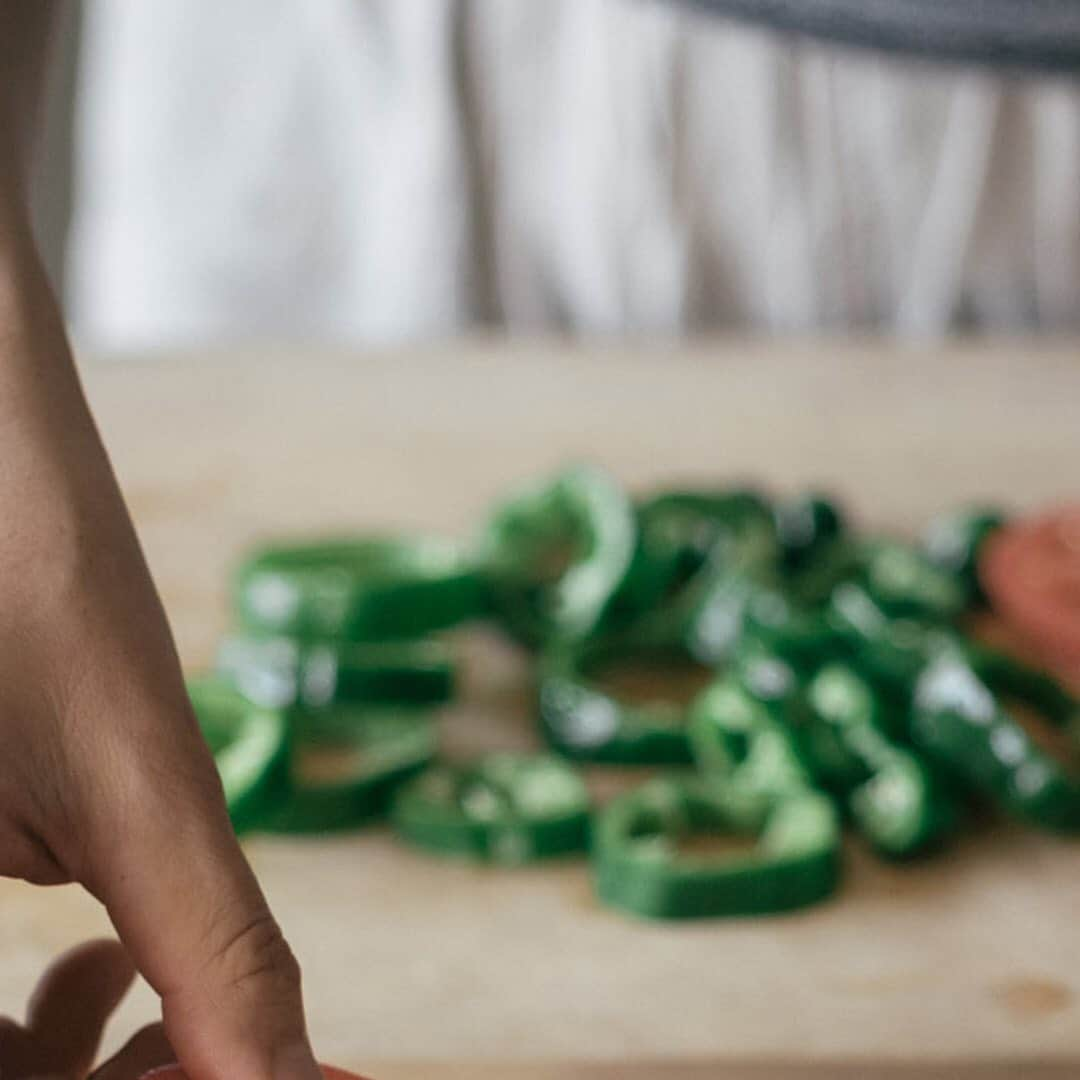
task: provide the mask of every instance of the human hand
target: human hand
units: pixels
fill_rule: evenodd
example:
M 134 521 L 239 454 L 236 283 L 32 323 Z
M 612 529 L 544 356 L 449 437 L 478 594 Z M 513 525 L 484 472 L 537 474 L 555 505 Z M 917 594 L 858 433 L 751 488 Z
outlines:
M 74 948 L 56 960 L 44 974 L 30 1000 L 24 1025 L 0 1015 L 0 1074 L 7 1080 L 85 1080 L 90 1074 L 94 1080 L 134 1080 L 149 1070 L 176 1060 L 159 1023 L 142 1029 L 128 1041 L 121 1051 L 91 1074 L 105 1023 L 130 986 L 136 972 L 124 949 L 117 942 L 95 941 Z
M 0 7 L 0 259 L 0 874 L 42 883 L 77 881 L 103 902 L 134 964 L 161 996 L 165 1030 L 191 1080 L 321 1080 L 306 1037 L 298 966 L 233 835 L 214 765 L 191 711 L 169 629 L 120 493 L 82 392 L 59 310 L 38 256 L 29 212 L 30 156 L 55 3 L 43 0 L 5 0 Z M 40 1038 L 33 1023 L 18 1036 L 9 1024 L 4 1040 L 33 1057 Z M 67 1073 L 86 1058 L 87 1039 L 65 1059 L 37 1058 Z M 119 970 L 114 958 L 94 978 Z
M 234 837 L 214 764 L 188 701 L 172 637 L 116 482 L 84 400 L 54 301 L 30 248 L 17 245 L 6 253 L 0 234 L 0 589 L 0 874 L 42 884 L 78 881 L 104 904 L 134 964 L 161 997 L 165 1030 L 191 1080 L 321 1080 L 305 1030 L 299 968 Z

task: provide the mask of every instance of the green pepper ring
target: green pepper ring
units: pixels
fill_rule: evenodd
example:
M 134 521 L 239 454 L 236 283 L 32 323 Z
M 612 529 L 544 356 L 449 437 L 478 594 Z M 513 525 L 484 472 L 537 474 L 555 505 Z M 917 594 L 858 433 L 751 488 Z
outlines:
M 294 710 L 290 717 L 293 731 L 289 795 L 260 818 L 259 827 L 270 833 L 304 834 L 333 832 L 358 828 L 384 815 L 396 789 L 430 765 L 437 752 L 437 731 L 428 713 L 419 709 L 366 707 L 310 711 Z M 334 751 L 358 748 L 371 757 L 343 779 L 306 780 L 300 774 L 303 753 L 312 748 Z
M 234 580 L 235 605 L 241 625 L 252 634 L 289 636 L 304 639 L 340 639 L 363 641 L 391 638 L 412 638 L 454 625 L 483 613 L 482 588 L 477 570 L 454 543 L 438 538 L 398 536 L 316 541 L 289 546 L 274 546 L 258 551 L 239 567 Z
M 781 660 L 757 659 L 724 674 L 698 696 L 693 705 L 689 733 L 695 761 L 704 783 L 767 801 L 814 786 L 814 775 L 809 757 L 795 733 L 799 720 L 794 716 L 792 691 L 796 688 L 794 671 Z
M 757 915 L 788 911 L 821 901 L 833 893 L 839 881 L 840 830 L 835 810 L 829 798 L 811 789 L 794 790 L 770 802 L 743 802 L 725 797 L 724 791 L 695 780 L 660 778 L 612 801 L 600 814 L 594 828 L 593 866 L 597 892 L 601 901 L 642 917 L 670 919 Z M 749 855 L 712 857 L 677 854 L 671 842 L 681 835 L 717 831 L 759 836 L 754 850 Z
M 287 718 L 282 711 L 254 705 L 222 680 L 211 675 L 188 680 L 187 689 L 197 719 L 214 756 L 221 780 L 230 817 L 237 832 L 242 832 L 258 825 L 267 811 L 287 795 L 289 787 L 289 747 Z
M 589 466 L 574 466 L 516 493 L 494 510 L 479 541 L 491 609 L 499 615 L 506 630 L 527 646 L 534 647 L 554 638 L 580 639 L 596 631 L 627 577 L 635 554 L 636 524 L 632 504 L 606 472 Z M 561 518 L 568 520 L 581 550 L 555 581 L 533 581 L 536 551 L 530 550 L 536 534 L 544 535 L 549 525 Z
M 916 685 L 912 718 L 912 735 L 918 745 L 939 760 L 946 768 L 1020 817 L 1048 829 L 1063 832 L 1080 831 L 1080 775 L 1034 742 L 1024 727 L 996 699 L 993 686 L 988 686 L 965 659 L 959 656 L 940 656 L 927 666 Z M 1007 691 L 1015 693 L 1019 686 L 1011 685 Z
M 772 511 L 763 499 L 745 490 L 713 495 L 682 493 L 656 497 L 639 512 L 642 518 L 638 562 L 651 569 L 664 594 L 653 609 L 640 614 L 627 630 L 639 642 L 671 646 L 679 644 L 703 664 L 714 664 L 725 659 L 736 643 L 745 609 L 761 576 L 771 577 L 778 554 Z
M 763 496 L 748 489 L 732 489 L 724 491 L 702 491 L 682 490 L 658 493 L 642 501 L 636 507 L 639 541 L 631 576 L 640 579 L 635 590 L 639 601 L 670 604 L 672 590 L 678 596 L 703 572 L 708 572 L 711 563 L 722 549 L 730 549 L 736 543 L 763 542 L 763 536 L 773 537 L 772 509 Z
M 432 705 L 448 701 L 454 692 L 455 670 L 451 651 L 445 643 L 434 638 L 372 642 L 303 642 L 293 638 L 233 635 L 225 639 L 219 648 L 217 670 L 251 700 L 274 707 L 319 708 L 352 703 Z
M 921 853 L 938 844 L 956 819 L 956 809 L 925 763 L 915 753 L 893 741 L 880 717 L 882 708 L 872 688 L 863 677 L 845 664 L 830 664 L 819 670 L 806 689 L 811 716 L 822 722 L 865 775 L 846 785 L 845 797 L 857 827 L 879 853 L 894 858 L 907 858 Z
M 985 599 L 978 577 L 978 566 L 981 553 L 989 537 L 1006 523 L 1006 516 L 1000 509 L 987 506 L 974 506 L 939 515 L 930 522 L 922 534 L 921 548 L 931 562 L 947 573 L 951 574 L 966 594 L 969 602 L 983 603 Z
M 978 677 L 999 697 L 1011 697 L 1021 701 L 1044 716 L 1051 724 L 1059 728 L 1080 727 L 1080 702 L 1062 683 L 1045 671 L 1018 660 L 996 649 L 973 642 L 967 642 L 964 647 L 965 656 Z
M 857 547 L 857 560 L 861 566 L 863 585 L 876 604 L 889 618 L 912 618 L 947 621 L 960 615 L 966 604 L 965 591 L 954 576 L 934 562 L 921 548 L 892 539 L 878 538 L 863 540 Z
M 518 865 L 537 859 L 582 852 L 588 847 L 590 827 L 590 798 L 583 782 L 567 765 L 556 758 L 491 753 L 473 765 L 432 770 L 401 789 L 394 801 L 391 817 L 397 833 L 411 844 L 446 856 L 461 856 L 506 865 Z
M 594 663 L 633 656 L 694 659 L 681 648 L 641 646 L 634 643 L 609 641 L 552 649 L 541 661 L 538 674 L 538 714 L 541 731 L 548 745 L 569 759 L 594 763 L 644 765 L 686 765 L 694 761 L 687 732 L 694 702 L 684 705 L 664 702 L 631 706 L 597 686 L 589 677 L 588 670 Z

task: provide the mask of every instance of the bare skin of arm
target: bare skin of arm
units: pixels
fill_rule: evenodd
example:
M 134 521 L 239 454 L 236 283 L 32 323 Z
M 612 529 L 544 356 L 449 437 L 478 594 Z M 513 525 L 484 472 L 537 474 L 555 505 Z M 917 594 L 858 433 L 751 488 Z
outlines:
M 5 0 L 0 7 L 0 674 L 0 874 L 39 883 L 80 882 L 104 904 L 134 964 L 161 996 L 166 1032 L 180 1062 L 195 1080 L 313 1080 L 318 1076 L 305 1031 L 298 967 L 233 836 L 213 764 L 191 714 L 169 628 L 110 465 L 84 398 L 58 309 L 33 244 L 26 197 L 33 136 L 48 43 L 51 1 Z

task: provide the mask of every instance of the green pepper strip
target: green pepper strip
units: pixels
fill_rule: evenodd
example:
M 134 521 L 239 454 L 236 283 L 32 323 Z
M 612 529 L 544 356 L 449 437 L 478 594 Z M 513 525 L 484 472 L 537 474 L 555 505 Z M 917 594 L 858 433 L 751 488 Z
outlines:
M 912 718 L 912 734 L 917 744 L 972 787 L 996 800 L 1007 810 L 1035 824 L 1057 831 L 1080 830 L 1080 769 L 1065 764 L 1034 742 L 1024 727 L 997 700 L 993 691 L 961 654 L 939 656 L 928 665 L 916 685 Z M 999 683 L 1006 692 L 1015 693 L 1021 686 L 1015 681 L 1010 685 Z M 1064 721 L 1064 712 L 1048 719 Z
M 519 865 L 533 860 L 583 851 L 587 847 L 589 835 L 589 797 L 583 781 L 565 764 L 553 758 L 503 754 L 494 754 L 463 768 L 443 767 L 419 777 L 400 792 L 394 802 L 392 821 L 399 835 L 417 846 L 446 855 L 466 856 L 505 865 Z
M 456 671 L 451 653 L 446 643 L 432 639 L 412 641 L 306 643 L 293 638 L 260 638 L 234 634 L 223 641 L 218 654 L 218 671 L 252 701 L 275 707 L 299 707 L 311 709 L 343 704 L 440 704 L 452 698 Z
M 747 489 L 711 492 L 678 491 L 662 493 L 645 500 L 638 505 L 639 549 L 636 561 L 650 582 L 649 598 L 653 603 L 662 602 L 681 591 L 702 571 L 711 571 L 718 549 L 724 549 L 752 533 L 765 534 L 772 540 L 774 528 L 769 503 L 760 495 Z
M 479 541 L 492 604 L 507 630 L 527 645 L 536 646 L 552 639 L 581 639 L 597 630 L 630 568 L 636 544 L 636 526 L 632 505 L 613 479 L 600 469 L 582 466 L 564 471 L 550 480 L 531 486 L 496 508 Z
M 862 569 L 862 580 L 869 595 L 889 617 L 913 618 L 946 623 L 962 613 L 968 598 L 952 574 L 938 567 L 917 547 L 894 540 L 879 538 L 862 542 L 858 547 L 856 557 Z
M 755 799 L 768 801 L 814 785 L 813 764 L 796 734 L 800 723 L 797 679 L 791 667 L 776 659 L 755 659 L 722 676 L 698 696 L 693 705 L 689 732 L 695 760 L 703 776 L 726 788 L 738 790 Z
M 755 652 L 780 659 L 800 674 L 805 674 L 843 653 L 847 647 L 844 637 L 820 606 L 808 606 L 795 601 L 778 588 L 758 585 L 749 595 L 743 611 L 740 632 L 733 654 L 747 654 Z
M 930 659 L 944 653 L 951 653 L 963 648 L 962 638 L 950 628 L 920 619 L 890 617 L 863 586 L 854 582 L 845 582 L 834 590 L 826 610 L 826 619 L 844 645 L 840 655 L 850 660 L 881 694 L 886 696 L 896 715 L 906 716 L 910 709 L 912 695 L 918 678 Z
M 811 493 L 780 501 L 774 511 L 781 558 L 786 568 L 790 570 L 801 569 L 810 563 L 829 558 L 841 539 L 847 532 L 847 523 L 842 509 L 836 501 Z
M 396 789 L 433 762 L 437 748 L 437 732 L 428 712 L 421 710 L 340 707 L 315 711 L 292 711 L 292 751 L 290 761 L 290 796 L 265 815 L 258 824 L 267 831 L 289 833 L 321 833 L 359 827 L 383 815 Z
M 820 901 L 832 894 L 838 884 L 840 832 L 836 812 L 829 798 L 808 788 L 797 788 L 771 801 L 746 796 L 746 792 L 701 781 L 659 778 L 613 801 L 601 812 L 594 829 L 593 865 L 597 892 L 603 902 L 644 917 L 669 919 L 753 915 L 787 911 Z M 697 855 L 680 851 L 679 841 L 701 835 L 757 836 L 757 842 L 748 854 L 725 856 Z
M 964 654 L 976 674 L 998 697 L 1012 697 L 1024 703 L 1042 715 L 1055 727 L 1068 728 L 1080 722 L 1080 707 L 1075 696 L 1056 679 L 1044 671 L 1024 663 L 996 649 L 968 640 L 963 647 Z
M 289 755 L 287 720 L 281 711 L 254 705 L 223 681 L 212 676 L 188 680 L 187 688 L 198 722 L 213 754 L 221 778 L 228 810 L 235 829 L 241 832 L 256 826 L 267 811 L 287 795 L 289 783 L 288 767 Z
M 969 604 L 983 602 L 984 598 L 978 578 L 978 561 L 983 545 L 990 535 L 1005 523 L 1006 517 L 1000 510 L 990 507 L 972 507 L 942 515 L 932 520 L 923 534 L 921 546 L 928 559 L 941 570 L 951 575 Z
M 725 658 L 736 640 L 747 598 L 763 579 L 773 581 L 778 555 L 775 528 L 767 503 L 753 493 L 737 491 L 712 495 L 682 493 L 658 497 L 639 511 L 641 526 L 639 562 L 664 568 L 657 576 L 665 582 L 663 595 L 628 628 L 628 634 L 639 642 L 662 646 L 681 646 L 704 663 L 714 663 Z
M 880 853 L 893 857 L 909 857 L 937 845 L 956 820 L 957 809 L 921 758 L 891 739 L 882 718 L 882 708 L 869 684 L 848 665 L 832 664 L 819 671 L 809 683 L 806 696 L 811 718 L 811 734 L 831 740 L 834 753 L 818 753 L 822 780 L 839 791 L 860 831 Z
M 541 659 L 538 676 L 538 715 L 542 734 L 549 745 L 568 758 L 596 763 L 649 765 L 688 764 L 692 761 L 687 729 L 691 706 L 663 700 L 631 705 L 599 687 L 590 674 L 605 663 L 693 661 L 682 648 L 644 647 L 625 641 L 610 641 L 553 649 Z
M 239 568 L 234 583 L 235 605 L 241 626 L 252 634 L 289 636 L 309 640 L 341 639 L 359 641 L 418 637 L 459 623 L 483 613 L 482 589 L 477 571 L 454 544 L 436 537 L 378 537 L 335 540 L 258 551 Z

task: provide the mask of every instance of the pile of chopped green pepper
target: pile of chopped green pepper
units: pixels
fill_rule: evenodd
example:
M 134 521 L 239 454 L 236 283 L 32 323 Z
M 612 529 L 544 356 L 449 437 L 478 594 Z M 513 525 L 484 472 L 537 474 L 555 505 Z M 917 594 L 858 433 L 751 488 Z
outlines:
M 494 507 L 470 546 L 428 537 L 370 537 L 274 545 L 242 562 L 234 581 L 236 628 L 221 646 L 218 678 L 192 683 L 194 709 L 217 756 L 237 828 L 315 832 L 352 827 L 389 815 L 399 836 L 420 848 L 506 865 L 589 850 L 600 900 L 647 918 L 682 918 L 786 911 L 825 899 L 840 884 L 842 824 L 882 858 L 923 857 L 959 841 L 971 807 L 981 802 L 1048 830 L 1080 833 L 1077 701 L 1058 681 L 970 638 L 966 618 L 986 602 L 976 575 L 980 549 L 1006 519 L 992 507 L 974 507 L 933 521 L 919 541 L 859 533 L 838 503 L 818 492 L 776 500 L 749 488 L 664 491 L 634 499 L 600 468 L 576 466 L 513 493 Z M 457 671 L 448 631 L 481 620 L 498 626 L 534 656 L 537 733 L 552 755 L 493 754 L 472 762 L 446 762 L 438 756 L 436 708 L 454 697 Z M 597 808 L 590 799 L 581 771 L 614 764 L 647 768 L 641 784 Z M 642 679 L 661 667 L 689 671 L 681 694 Z

